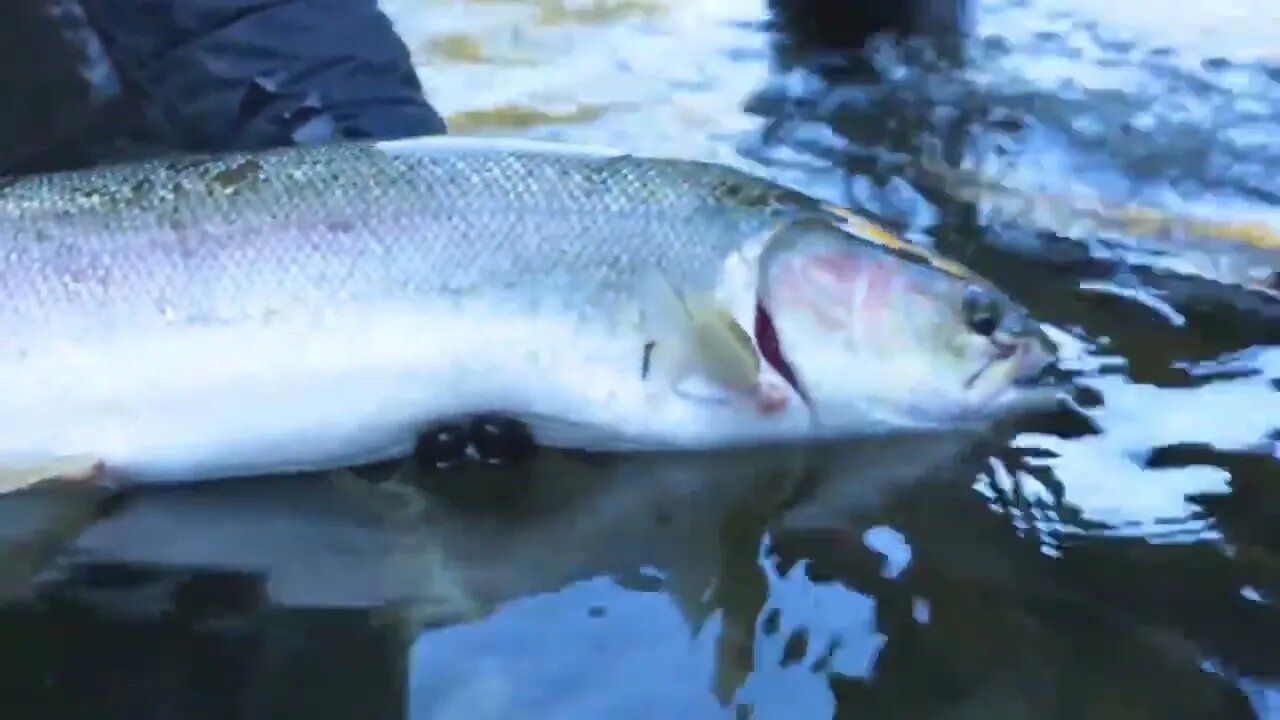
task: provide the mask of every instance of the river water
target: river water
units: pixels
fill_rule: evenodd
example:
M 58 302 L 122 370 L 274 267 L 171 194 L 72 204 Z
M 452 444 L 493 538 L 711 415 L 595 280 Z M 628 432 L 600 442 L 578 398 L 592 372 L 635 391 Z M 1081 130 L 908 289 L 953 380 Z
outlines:
M 414 55 L 429 96 L 457 134 L 521 135 L 704 158 L 740 165 L 828 199 L 871 210 L 904 233 L 989 275 L 1047 321 L 1082 389 L 1079 411 L 1022 428 L 981 447 L 894 444 L 845 449 L 814 465 L 786 457 L 608 459 L 548 456 L 518 471 L 471 468 L 452 478 L 416 478 L 408 491 L 349 479 L 239 483 L 131 497 L 58 556 L 35 598 L 0 612 L 0 698 L 19 702 L 27 717 L 570 718 L 626 717 L 737 718 L 1280 718 L 1280 617 L 1273 608 L 1280 580 L 1280 311 L 1265 289 L 1280 250 L 1258 249 L 1280 233 L 1280 53 L 1274 42 L 1280 7 L 1262 0 L 1227 0 L 1194 9 L 1171 0 L 1132 5 L 1094 0 L 976 2 L 963 62 L 944 62 L 920 49 L 880 47 L 857 57 L 841 50 L 840 20 L 747 0 L 383 0 Z M 1188 232 L 1149 233 L 1125 207 L 1149 209 Z M 933 152 L 951 171 L 921 161 Z

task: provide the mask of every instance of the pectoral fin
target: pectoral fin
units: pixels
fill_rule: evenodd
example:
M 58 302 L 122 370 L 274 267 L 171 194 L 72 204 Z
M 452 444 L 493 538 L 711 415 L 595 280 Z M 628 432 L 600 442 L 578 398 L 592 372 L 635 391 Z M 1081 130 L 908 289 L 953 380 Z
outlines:
M 644 311 L 651 342 L 645 365 L 650 374 L 663 376 L 675 385 L 693 376 L 701 376 L 733 391 L 750 392 L 757 387 L 760 369 L 759 358 L 751 338 L 732 316 L 709 295 L 687 295 L 680 292 L 665 276 L 654 274 L 645 290 Z
M 651 341 L 644 362 L 646 375 L 664 377 L 676 382 L 693 373 L 697 361 L 693 351 L 690 331 L 691 319 L 682 296 L 664 275 L 656 272 L 647 276 L 641 288 L 641 304 L 645 329 Z
M 713 380 L 731 389 L 746 392 L 754 390 L 759 383 L 760 363 L 759 357 L 751 337 L 725 309 L 703 297 L 699 296 L 691 299 L 694 304 L 690 305 L 693 317 L 693 336 L 704 371 Z
M 90 482 L 100 478 L 103 471 L 103 463 L 100 458 L 87 455 L 79 455 L 58 458 L 42 463 L 25 466 L 0 467 L 0 494 L 14 492 L 46 481 Z

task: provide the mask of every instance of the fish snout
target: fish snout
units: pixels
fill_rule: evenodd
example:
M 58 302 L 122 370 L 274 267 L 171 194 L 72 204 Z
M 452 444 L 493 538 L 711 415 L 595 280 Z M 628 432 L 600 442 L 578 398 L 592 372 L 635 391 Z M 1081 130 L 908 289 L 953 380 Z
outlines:
M 1010 360 L 1014 363 L 1011 377 L 1013 385 L 1019 387 L 1034 387 L 1043 385 L 1054 380 L 1054 370 L 1056 366 L 1056 355 L 1043 343 L 1036 339 L 1028 338 L 1018 343 L 1013 349 L 1013 356 Z

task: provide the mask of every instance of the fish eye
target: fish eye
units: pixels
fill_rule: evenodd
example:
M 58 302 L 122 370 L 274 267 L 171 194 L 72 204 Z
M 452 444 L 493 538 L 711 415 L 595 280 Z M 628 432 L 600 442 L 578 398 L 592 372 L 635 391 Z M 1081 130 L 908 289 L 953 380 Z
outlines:
M 968 328 L 979 335 L 990 337 L 995 334 L 1001 325 L 1003 318 L 1004 310 L 1000 301 L 994 294 L 980 287 L 970 287 L 964 295 L 961 308 L 964 320 Z

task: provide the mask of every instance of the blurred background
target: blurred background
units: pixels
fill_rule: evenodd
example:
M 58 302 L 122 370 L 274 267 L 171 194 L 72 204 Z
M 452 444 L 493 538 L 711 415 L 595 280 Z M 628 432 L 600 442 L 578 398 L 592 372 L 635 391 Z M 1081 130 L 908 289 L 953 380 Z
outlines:
M 907 236 L 975 267 L 1045 319 L 1084 391 L 1079 409 L 974 448 L 943 443 L 844 448 L 816 462 L 775 455 L 694 460 L 578 457 L 544 452 L 526 467 L 428 472 L 408 468 L 379 485 L 345 476 L 231 483 L 114 498 L 61 494 L 0 500 L 0 717 L 49 718 L 743 718 L 1280 718 L 1280 617 L 1273 608 L 1280 581 L 1280 312 L 1276 293 L 1280 246 L 1280 6 L 1261 0 L 1129 4 L 1088 0 L 981 0 L 844 3 L 827 0 L 383 0 L 382 8 L 409 51 L 426 95 L 455 135 L 511 135 L 606 145 L 731 163 L 873 214 Z M 0 28 L 0 79 L 25 102 L 0 115 L 0 166 L 51 151 L 72 166 L 78 144 L 129 125 L 115 78 L 91 34 L 53 46 L 38 31 L 49 15 Z M 75 26 L 74 10 L 63 8 L 59 27 Z

